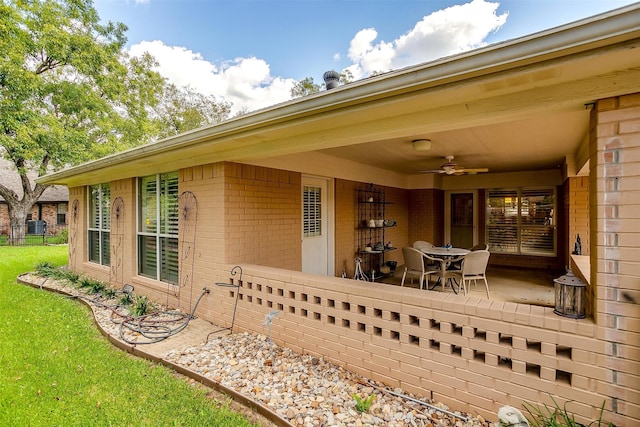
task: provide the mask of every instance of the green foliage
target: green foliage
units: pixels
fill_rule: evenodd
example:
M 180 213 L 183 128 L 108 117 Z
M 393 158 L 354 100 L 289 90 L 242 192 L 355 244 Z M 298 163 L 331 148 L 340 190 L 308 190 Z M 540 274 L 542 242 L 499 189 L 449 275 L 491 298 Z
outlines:
M 33 176 L 27 172 L 36 172 L 40 176 L 50 171 L 96 158 L 148 141 L 151 119 L 148 115 L 148 106 L 156 104 L 165 80 L 151 68 L 155 63 L 152 57 L 129 58 L 124 50 L 126 25 L 118 23 L 102 23 L 90 0 L 14 0 L 0 3 L 0 136 L 0 155 L 12 163 L 22 182 L 23 198 L 14 197 L 14 190 L 0 183 L 0 194 L 11 207 L 11 224 L 23 224 L 31 207 L 39 198 L 47 185 L 32 182 Z
M 62 271 L 62 278 L 66 279 L 68 281 L 73 285 L 77 284 L 80 279 L 80 278 L 79 274 L 73 271 L 63 268 Z
M 154 111 L 158 119 L 159 129 L 156 135 L 161 138 L 181 133 L 206 125 L 220 122 L 228 118 L 231 110 L 231 104 L 226 102 L 218 102 L 215 96 L 198 93 L 189 87 L 179 88 L 172 84 L 166 84 L 161 99 Z
M 35 270 L 38 275 L 43 277 L 52 278 L 56 278 L 60 276 L 58 267 L 49 261 L 42 261 L 35 264 Z
M 132 314 L 135 316 L 142 316 L 148 314 L 153 310 L 153 306 L 146 296 L 136 296 L 132 308 Z
M 130 293 L 124 293 L 122 294 L 121 294 L 118 300 L 119 301 L 119 305 L 127 307 L 133 304 L 133 299 Z
M 110 287 L 105 287 L 105 288 L 102 292 L 103 297 L 107 299 L 110 299 L 115 298 L 116 294 L 117 296 L 117 291 L 114 289 Z
M 375 394 L 372 394 L 365 398 L 363 398 L 355 392 L 352 396 L 355 401 L 355 408 L 358 412 L 363 413 L 368 412 L 371 406 L 375 399 Z
M 227 400 L 215 400 L 207 397 L 208 389 L 195 386 L 176 377 L 172 371 L 160 365 L 135 358 L 111 345 L 98 331 L 88 317 L 85 307 L 59 295 L 16 283 L 16 277 L 26 271 L 31 271 L 38 261 L 47 260 L 53 267 L 66 264 L 67 248 L 62 246 L 39 247 L 0 247 L 0 331 L 0 385 L 0 425 L 40 427 L 55 426 L 223 426 L 231 427 L 256 426 L 232 411 Z
M 93 281 L 90 286 L 88 290 L 89 294 L 100 294 L 102 295 L 106 288 L 106 285 L 98 281 Z
M 63 229 L 57 234 L 53 236 L 47 238 L 47 243 L 50 244 L 67 244 L 68 242 L 68 231 L 67 229 Z
M 77 283 L 79 288 L 84 289 L 89 289 L 93 287 L 94 281 L 94 280 L 88 277 L 81 277 Z
M 553 406 L 543 405 L 543 407 L 524 402 L 523 407 L 528 414 L 527 419 L 532 427 L 584 427 L 585 425 L 576 421 L 575 416 L 568 411 L 565 404 L 562 409 L 552 397 Z M 598 419 L 591 422 L 585 427 L 599 427 L 605 426 L 610 427 L 615 427 L 613 423 L 602 421 L 604 410 L 605 402 L 603 402 Z
M 322 86 L 314 83 L 314 79 L 311 77 L 307 77 L 295 83 L 294 84 L 290 91 L 291 98 L 297 98 L 306 96 L 320 91 Z

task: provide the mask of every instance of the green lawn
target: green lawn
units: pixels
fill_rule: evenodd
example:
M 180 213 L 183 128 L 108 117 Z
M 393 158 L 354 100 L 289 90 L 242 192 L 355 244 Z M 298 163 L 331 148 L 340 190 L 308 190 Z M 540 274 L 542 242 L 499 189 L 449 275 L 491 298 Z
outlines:
M 34 270 L 36 263 L 46 260 L 60 266 L 66 263 L 67 250 L 65 246 L 41 247 L 0 247 L 0 426 L 256 426 L 228 408 L 227 403 L 207 398 L 203 388 L 190 385 L 173 374 L 171 370 L 128 355 L 109 344 L 93 324 L 89 310 L 77 302 L 58 295 L 16 283 L 16 277 L 21 273 Z

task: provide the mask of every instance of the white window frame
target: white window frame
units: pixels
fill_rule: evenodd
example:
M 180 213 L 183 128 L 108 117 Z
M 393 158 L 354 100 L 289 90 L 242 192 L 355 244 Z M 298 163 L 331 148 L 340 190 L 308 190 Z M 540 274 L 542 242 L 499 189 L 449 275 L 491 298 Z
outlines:
M 88 222 L 87 233 L 87 260 L 91 262 L 106 266 L 110 265 L 110 183 L 103 183 L 87 187 L 87 218 Z M 98 213 L 97 215 L 98 223 L 96 228 L 92 216 L 92 205 L 94 201 L 93 192 L 95 188 L 98 192 Z M 98 235 L 98 259 L 94 259 L 92 252 L 92 235 Z M 108 196 L 105 201 L 105 189 L 108 190 Z M 109 242 L 104 242 L 106 238 Z M 108 248 L 105 248 L 105 243 Z
M 138 178 L 137 189 L 137 222 L 137 236 L 136 240 L 137 246 L 137 274 L 141 276 L 150 278 L 156 280 L 177 285 L 179 280 L 178 267 L 179 258 L 178 247 L 178 233 L 177 216 L 179 193 L 178 187 L 179 183 L 176 184 L 175 205 L 175 234 L 161 231 L 163 220 L 162 209 L 165 208 L 165 215 L 170 213 L 171 206 L 163 206 L 162 198 L 167 196 L 165 189 L 162 185 L 169 179 L 178 179 L 178 172 L 168 172 L 170 173 L 157 174 Z M 142 205 L 143 190 L 142 185 L 143 179 L 155 177 L 156 188 L 155 203 L 155 217 L 151 218 L 155 223 L 155 230 L 145 230 L 142 226 L 142 221 L 146 221 L 147 218 L 143 218 Z M 143 268 L 144 259 L 147 254 L 142 254 L 146 247 L 142 240 L 149 241 L 149 239 L 154 239 L 155 249 L 155 272 L 151 272 L 148 268 Z M 175 277 L 169 277 L 169 272 L 165 272 L 164 266 L 172 260 L 176 263 L 175 272 Z M 169 248 L 164 255 L 163 252 L 163 247 Z M 171 246 L 167 243 L 174 245 L 175 250 L 171 250 Z M 173 253 L 174 257 L 170 258 Z

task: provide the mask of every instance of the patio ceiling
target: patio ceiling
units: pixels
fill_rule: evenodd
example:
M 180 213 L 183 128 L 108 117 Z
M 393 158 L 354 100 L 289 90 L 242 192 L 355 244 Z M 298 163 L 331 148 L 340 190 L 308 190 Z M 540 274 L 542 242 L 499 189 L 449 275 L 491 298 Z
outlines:
M 455 162 L 467 168 L 489 168 L 490 173 L 554 169 L 562 166 L 567 155 L 571 156 L 578 151 L 580 143 L 586 140 L 589 127 L 589 109 L 583 106 L 581 110 L 555 113 L 547 115 L 533 115 L 524 119 L 479 126 L 467 127 L 438 132 L 427 132 L 410 136 L 404 136 L 343 147 L 321 150 L 327 154 L 339 158 L 365 163 L 371 166 L 405 174 L 424 173 L 420 171 L 438 169 L 445 161 L 444 156 L 453 155 Z M 412 140 L 425 138 L 431 140 L 431 149 L 424 151 L 414 151 Z
M 362 80 L 235 118 L 220 124 L 196 130 L 43 177 L 38 181 L 73 186 L 103 182 L 116 176 L 123 178 L 168 171 L 200 164 L 229 161 L 263 164 L 271 159 L 284 159 L 316 152 L 326 158 L 347 159 L 401 176 L 417 176 L 421 170 L 439 168 L 446 155 L 454 155 L 457 163 L 468 168 L 486 167 L 492 172 L 549 170 L 567 164 L 581 168 L 588 160 L 589 110 L 596 100 L 640 91 L 640 3 L 614 11 L 533 35 Z M 424 138 L 432 140 L 431 150 L 418 152 L 413 149 L 411 141 Z

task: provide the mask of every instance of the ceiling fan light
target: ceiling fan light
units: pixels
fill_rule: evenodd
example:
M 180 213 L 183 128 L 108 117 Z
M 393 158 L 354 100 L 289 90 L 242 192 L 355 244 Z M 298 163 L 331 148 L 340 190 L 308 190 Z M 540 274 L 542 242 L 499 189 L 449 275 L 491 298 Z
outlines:
M 428 151 L 431 149 L 432 141 L 429 139 L 417 139 L 412 141 L 414 151 L 420 152 L 424 151 Z

